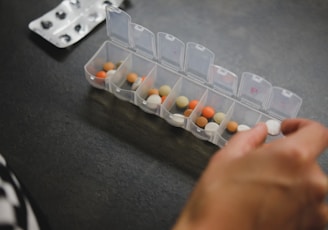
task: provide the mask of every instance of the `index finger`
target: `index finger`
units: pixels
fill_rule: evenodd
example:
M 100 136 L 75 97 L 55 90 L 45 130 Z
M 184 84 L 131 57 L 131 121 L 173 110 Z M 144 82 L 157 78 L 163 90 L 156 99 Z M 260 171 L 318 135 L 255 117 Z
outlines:
M 281 130 L 284 135 L 286 135 L 286 138 L 280 139 L 279 142 L 281 148 L 285 147 L 287 148 L 292 146 L 285 146 L 287 145 L 294 145 L 294 149 L 296 148 L 306 155 L 305 157 L 317 158 L 328 146 L 328 129 L 320 123 L 313 121 L 305 119 L 287 119 L 282 122 L 281 126 Z

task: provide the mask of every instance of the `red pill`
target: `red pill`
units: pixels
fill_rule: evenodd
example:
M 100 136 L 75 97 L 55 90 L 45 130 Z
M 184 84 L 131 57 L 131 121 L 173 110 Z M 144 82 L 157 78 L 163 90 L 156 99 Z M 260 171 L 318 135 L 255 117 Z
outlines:
M 197 106 L 198 102 L 198 100 L 191 100 L 189 104 L 189 108 L 192 109 L 193 109 Z
M 96 73 L 96 77 L 101 78 L 106 78 L 107 76 L 105 71 L 99 71 Z
M 214 107 L 209 106 L 205 106 L 202 110 L 202 115 L 208 119 L 210 119 L 214 116 L 215 112 L 216 111 L 212 108 Z

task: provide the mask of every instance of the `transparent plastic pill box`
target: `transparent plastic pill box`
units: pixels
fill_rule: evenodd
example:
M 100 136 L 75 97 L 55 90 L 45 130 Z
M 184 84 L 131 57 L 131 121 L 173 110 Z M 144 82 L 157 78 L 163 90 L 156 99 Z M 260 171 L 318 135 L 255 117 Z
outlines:
M 99 49 L 84 67 L 86 80 L 94 87 L 108 91 L 120 99 L 127 101 L 136 105 L 146 112 L 161 117 L 171 125 L 185 129 L 201 140 L 208 141 L 222 148 L 234 134 L 226 130 L 228 123 L 232 121 L 251 127 L 260 122 L 265 122 L 272 119 L 280 121 L 286 118 L 296 117 L 303 101 L 298 95 L 286 89 L 275 86 L 262 77 L 248 72 L 243 73 L 240 79 L 232 72 L 214 63 L 215 55 L 212 51 L 200 44 L 189 42 L 185 43 L 173 35 L 162 32 L 155 34 L 146 28 L 131 21 L 131 17 L 122 10 L 111 6 L 106 8 L 107 28 L 109 40 L 104 42 Z M 218 128 L 210 131 L 196 123 L 197 118 L 202 115 L 203 108 L 208 106 L 212 107 L 216 113 L 221 113 L 225 115 L 218 124 Z M 161 103 L 154 104 L 147 99 L 149 90 L 163 86 L 169 86 L 171 90 Z M 184 109 L 178 107 L 176 101 L 179 96 L 184 96 L 190 100 L 198 100 L 197 105 L 188 116 L 184 115 Z M 118 63 L 117 68 L 105 77 L 97 77 L 97 72 L 103 70 L 103 64 L 107 62 Z M 137 88 L 133 88 L 127 81 L 127 75 L 132 72 L 143 78 Z M 268 135 L 267 142 L 283 136 L 280 134 L 275 136 Z M 209 118 L 208 122 L 213 122 L 213 118 Z

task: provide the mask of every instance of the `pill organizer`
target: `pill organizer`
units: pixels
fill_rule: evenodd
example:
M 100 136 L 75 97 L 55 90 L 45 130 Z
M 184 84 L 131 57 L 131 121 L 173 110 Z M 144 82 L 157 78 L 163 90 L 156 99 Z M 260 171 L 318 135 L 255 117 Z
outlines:
M 251 127 L 260 122 L 265 122 L 272 119 L 278 121 L 297 116 L 303 100 L 294 93 L 286 89 L 275 86 L 262 77 L 250 72 L 243 73 L 240 78 L 234 73 L 214 63 L 215 54 L 203 45 L 192 42 L 185 43 L 173 35 L 164 32 L 154 33 L 141 25 L 132 22 L 130 15 L 120 9 L 110 6 L 105 9 L 108 38 L 90 60 L 84 65 L 85 77 L 93 87 L 108 91 L 120 99 L 134 104 L 146 112 L 161 117 L 171 125 L 182 128 L 190 132 L 200 139 L 210 142 L 221 147 L 234 135 L 226 130 L 228 122 L 232 121 Z M 195 121 L 201 114 L 204 106 L 210 106 L 217 112 L 226 114 L 217 130 L 210 132 L 196 125 Z M 155 106 L 147 104 L 148 90 L 154 88 L 158 88 L 163 85 L 168 85 L 171 89 L 164 102 Z M 190 100 L 199 100 L 189 117 L 183 116 L 183 111 L 176 106 L 176 98 L 180 96 L 185 96 Z M 104 63 L 109 62 L 120 63 L 119 67 L 112 73 L 105 78 L 96 77 L 96 73 L 101 70 Z M 133 90 L 126 80 L 126 77 L 131 71 L 145 78 L 137 89 Z M 267 135 L 267 142 L 282 137 L 281 133 L 275 136 Z
M 122 4 L 123 0 L 64 0 L 57 6 L 45 14 L 29 23 L 29 29 L 33 31 L 54 45 L 60 48 L 65 48 L 79 41 L 95 28 L 98 24 L 105 20 L 106 16 L 105 9 L 107 5 L 118 7 Z

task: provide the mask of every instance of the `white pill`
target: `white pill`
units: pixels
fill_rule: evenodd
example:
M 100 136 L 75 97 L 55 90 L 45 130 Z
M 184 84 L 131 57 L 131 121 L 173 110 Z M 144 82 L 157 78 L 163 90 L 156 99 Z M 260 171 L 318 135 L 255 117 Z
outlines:
M 266 125 L 268 130 L 268 134 L 271 135 L 276 136 L 274 135 L 279 135 L 281 126 L 281 122 L 280 121 L 271 119 L 271 120 L 266 121 Z
M 213 135 L 219 128 L 219 124 L 218 124 L 215 122 L 210 122 L 206 124 L 204 128 L 206 134 L 209 136 Z
M 147 98 L 146 103 L 148 107 L 148 108 L 152 109 L 156 109 L 159 104 L 160 106 L 162 99 L 161 101 L 161 97 L 158 95 L 155 94 L 151 95 Z
M 140 77 L 139 76 L 133 84 L 132 83 L 131 89 L 133 90 L 137 90 L 137 88 L 141 85 L 142 81 L 142 78 Z
M 237 131 L 237 132 L 246 131 L 250 129 L 250 127 L 246 125 L 242 124 L 240 124 L 239 126 L 238 124 Z
M 112 77 L 116 72 L 116 70 L 110 70 L 106 72 L 106 76 L 108 77 Z
M 171 124 L 177 126 L 181 126 L 183 125 L 185 120 L 185 116 L 181 114 L 177 113 L 170 115 L 171 120 Z

